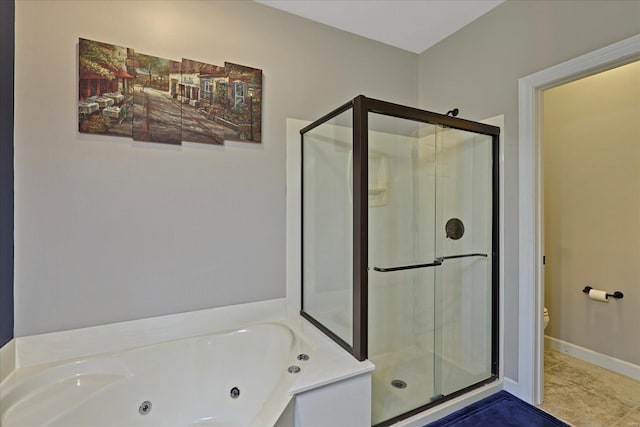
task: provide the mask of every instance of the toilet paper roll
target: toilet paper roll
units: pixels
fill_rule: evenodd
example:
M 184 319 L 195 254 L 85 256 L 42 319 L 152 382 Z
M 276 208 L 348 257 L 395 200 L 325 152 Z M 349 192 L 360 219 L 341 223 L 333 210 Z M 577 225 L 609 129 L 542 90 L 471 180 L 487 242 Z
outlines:
M 607 292 L 602 290 L 598 290 L 592 289 L 590 290 L 589 291 L 589 297 L 593 300 L 604 302 L 608 302 Z

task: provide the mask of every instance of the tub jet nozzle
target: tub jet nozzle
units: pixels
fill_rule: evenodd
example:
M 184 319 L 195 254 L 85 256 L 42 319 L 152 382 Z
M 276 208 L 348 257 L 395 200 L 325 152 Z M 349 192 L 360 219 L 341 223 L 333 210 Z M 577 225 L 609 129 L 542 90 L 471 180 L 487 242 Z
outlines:
M 235 387 L 233 387 L 230 392 L 230 394 L 231 398 L 236 399 L 239 397 L 240 393 L 240 392 L 239 388 Z
M 146 415 L 151 411 L 152 407 L 152 403 L 149 401 L 145 401 L 141 403 L 139 407 L 139 413 L 142 415 Z

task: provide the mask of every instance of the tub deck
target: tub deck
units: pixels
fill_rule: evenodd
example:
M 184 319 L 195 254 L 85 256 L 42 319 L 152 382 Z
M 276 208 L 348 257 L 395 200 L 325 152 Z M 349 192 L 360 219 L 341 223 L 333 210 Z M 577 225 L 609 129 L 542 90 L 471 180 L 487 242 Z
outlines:
M 301 318 L 294 318 L 283 322 L 252 325 L 245 328 L 210 335 L 188 338 L 105 354 L 17 369 L 1 383 L 0 396 L 2 400 L 1 425 L 8 427 L 21 426 L 158 426 L 262 426 L 275 425 L 292 398 L 297 394 L 368 372 L 374 368 L 370 362 L 359 362 Z M 151 410 L 144 415 L 138 410 L 144 401 L 152 402 Z M 295 374 L 287 372 L 290 365 L 300 366 L 300 372 Z M 297 360 L 300 353 L 309 354 L 309 361 Z M 241 392 L 237 398 L 231 397 L 230 392 L 235 387 Z

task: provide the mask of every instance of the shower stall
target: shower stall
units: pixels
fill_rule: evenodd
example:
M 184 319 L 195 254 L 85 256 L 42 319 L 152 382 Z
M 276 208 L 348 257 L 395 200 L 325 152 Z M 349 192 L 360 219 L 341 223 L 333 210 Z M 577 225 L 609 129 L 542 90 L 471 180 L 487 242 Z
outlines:
M 498 378 L 498 148 L 499 128 L 488 125 L 368 98 L 361 95 L 302 129 L 302 315 L 359 360 L 370 359 L 376 366 L 372 379 L 372 424 L 384 427 Z

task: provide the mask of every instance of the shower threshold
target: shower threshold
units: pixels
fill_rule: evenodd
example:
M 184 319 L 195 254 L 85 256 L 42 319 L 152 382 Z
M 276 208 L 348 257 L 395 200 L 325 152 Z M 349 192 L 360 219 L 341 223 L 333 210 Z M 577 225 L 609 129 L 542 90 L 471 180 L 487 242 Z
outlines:
M 426 369 L 434 365 L 434 353 L 416 346 L 370 357 L 370 361 L 375 364 L 376 368 L 372 376 L 372 424 L 377 427 L 390 425 L 407 416 L 417 413 L 450 399 L 478 386 L 494 381 L 494 377 L 487 378 L 486 374 L 472 374 L 449 361 L 436 359 L 436 363 L 443 368 L 439 374 L 442 383 L 446 385 L 446 389 L 436 390 L 437 385 L 434 379 L 434 369 Z M 475 383 L 470 387 L 465 387 L 465 384 Z M 448 390 L 452 390 L 449 394 L 445 394 Z

